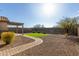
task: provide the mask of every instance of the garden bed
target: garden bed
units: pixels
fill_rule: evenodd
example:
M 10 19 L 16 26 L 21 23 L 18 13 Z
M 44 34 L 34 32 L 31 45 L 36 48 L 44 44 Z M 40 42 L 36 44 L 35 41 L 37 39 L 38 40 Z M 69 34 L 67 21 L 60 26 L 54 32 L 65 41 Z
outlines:
M 26 37 L 20 36 L 16 36 L 14 42 L 11 44 L 5 45 L 0 39 L 0 51 L 12 48 L 18 46 L 29 43 L 34 41 L 34 40 Z

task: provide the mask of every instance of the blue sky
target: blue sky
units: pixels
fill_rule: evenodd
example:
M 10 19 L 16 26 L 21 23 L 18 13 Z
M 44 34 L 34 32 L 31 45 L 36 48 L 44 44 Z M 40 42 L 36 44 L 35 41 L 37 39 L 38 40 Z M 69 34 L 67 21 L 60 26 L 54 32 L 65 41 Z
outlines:
M 50 15 L 49 13 L 49 16 L 44 14 L 43 10 L 42 12 L 43 8 L 42 6 L 45 4 L 39 3 L 28 3 L 24 4 L 20 3 L 15 3 L 17 4 L 13 3 L 14 4 L 11 3 L 7 4 L 9 3 L 5 4 L 7 3 L 3 4 L 0 4 L 0 16 L 4 16 L 9 17 L 7 18 L 11 21 L 21 22 L 24 23 L 25 28 L 26 27 L 32 27 L 36 24 L 42 24 L 46 27 L 51 27 L 56 26 L 58 21 L 59 21 L 64 17 L 66 17 L 79 16 L 79 4 L 70 4 L 72 3 L 66 4 L 52 4 L 52 7 L 53 5 L 56 6 L 51 8 L 53 8 L 53 13 L 52 11 Z M 49 9 L 49 6 L 45 7 Z

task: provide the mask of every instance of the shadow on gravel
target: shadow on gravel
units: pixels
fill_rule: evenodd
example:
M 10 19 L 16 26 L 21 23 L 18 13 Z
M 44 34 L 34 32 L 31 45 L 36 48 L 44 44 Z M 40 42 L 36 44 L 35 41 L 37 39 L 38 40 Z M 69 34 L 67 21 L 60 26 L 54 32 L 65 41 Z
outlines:
M 71 41 L 79 43 L 79 37 L 77 36 L 68 36 L 67 39 L 71 40 Z
M 0 47 L 1 48 L 7 45 L 5 44 L 1 44 Z

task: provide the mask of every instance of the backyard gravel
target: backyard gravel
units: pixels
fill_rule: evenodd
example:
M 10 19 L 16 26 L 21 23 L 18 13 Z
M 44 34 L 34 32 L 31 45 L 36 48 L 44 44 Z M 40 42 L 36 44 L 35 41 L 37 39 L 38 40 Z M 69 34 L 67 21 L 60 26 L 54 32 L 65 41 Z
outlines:
M 73 40 L 67 39 L 66 39 L 64 35 L 54 34 L 50 35 L 49 35 L 45 37 L 40 38 L 43 40 L 43 43 L 39 45 L 24 51 L 13 56 L 75 56 L 79 55 L 79 46 L 78 42 L 74 42 Z

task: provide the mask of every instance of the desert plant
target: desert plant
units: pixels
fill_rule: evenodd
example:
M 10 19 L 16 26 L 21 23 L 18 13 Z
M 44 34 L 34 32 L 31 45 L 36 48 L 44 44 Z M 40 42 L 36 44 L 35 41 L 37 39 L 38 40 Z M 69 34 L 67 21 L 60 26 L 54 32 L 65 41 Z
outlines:
M 59 22 L 58 25 L 59 26 L 64 29 L 66 34 L 69 34 L 67 33 L 72 32 L 73 35 L 77 35 L 77 19 L 75 18 L 65 18 Z
M 5 43 L 6 44 L 10 44 L 12 42 L 15 35 L 14 32 L 4 32 L 1 34 L 1 38 Z

